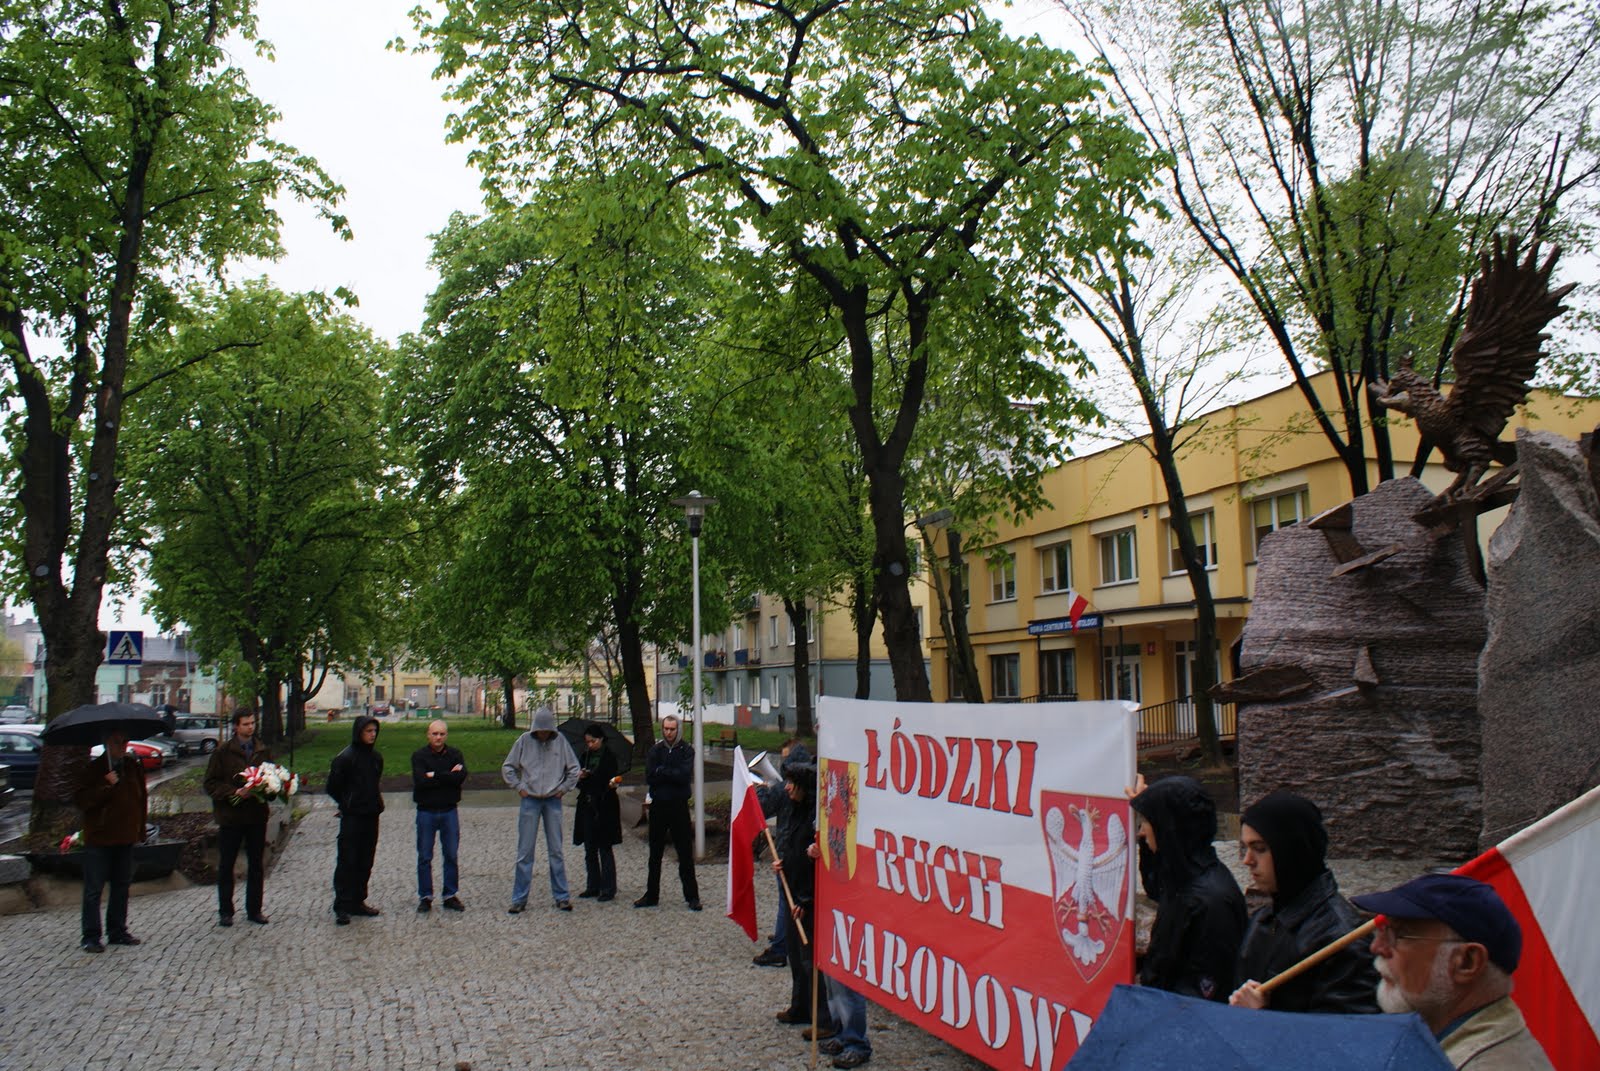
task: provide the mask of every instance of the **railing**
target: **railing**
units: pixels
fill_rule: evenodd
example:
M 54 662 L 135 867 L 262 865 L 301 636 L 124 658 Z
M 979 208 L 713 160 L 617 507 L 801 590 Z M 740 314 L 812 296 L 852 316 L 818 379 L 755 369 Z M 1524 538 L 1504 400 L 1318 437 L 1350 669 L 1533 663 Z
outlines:
M 1139 708 L 1138 748 L 1145 749 L 1198 742 L 1197 707 L 1192 696 L 1186 698 Z M 1237 736 L 1237 710 L 1233 703 L 1214 703 L 1212 705 L 1219 739 L 1230 739 Z

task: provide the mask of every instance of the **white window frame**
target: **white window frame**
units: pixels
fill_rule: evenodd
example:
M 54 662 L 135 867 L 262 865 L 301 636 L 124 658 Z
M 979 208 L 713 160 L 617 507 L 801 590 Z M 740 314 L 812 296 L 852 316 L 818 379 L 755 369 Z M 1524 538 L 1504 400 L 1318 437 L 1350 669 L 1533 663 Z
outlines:
M 991 699 L 998 700 L 1013 700 L 1020 699 L 1020 654 L 1015 652 L 997 654 L 989 656 Z M 1005 672 L 1001 673 L 1004 666 Z
M 1257 495 L 1251 502 L 1251 517 L 1250 521 L 1255 550 L 1258 555 L 1262 539 L 1268 534 L 1286 527 L 1305 522 L 1310 516 L 1309 490 L 1301 487 L 1270 494 Z M 1266 526 L 1261 524 L 1257 515 L 1257 506 L 1265 506 L 1268 514 Z M 1285 506 L 1291 506 L 1298 515 L 1291 518 L 1286 517 Z
M 1198 546 L 1206 570 L 1215 570 L 1217 566 L 1218 551 L 1216 537 L 1214 509 L 1206 509 L 1193 512 L 1188 515 L 1192 527 L 1198 524 L 1200 530 L 1196 534 Z M 1175 528 L 1170 517 L 1167 522 L 1170 576 L 1185 573 L 1185 568 Z
M 1017 597 L 1016 572 L 1016 556 L 1007 551 L 1002 558 L 988 562 L 989 581 L 991 592 L 991 603 L 1015 601 Z
M 1112 586 L 1136 582 L 1138 578 L 1137 557 L 1137 533 L 1135 527 L 1129 526 L 1097 536 L 1101 575 L 1101 586 Z M 1128 547 L 1124 553 L 1120 548 L 1120 542 L 1125 536 Z M 1127 575 L 1122 575 L 1125 567 Z
M 1042 594 L 1049 594 L 1065 592 L 1072 589 L 1071 541 L 1063 541 L 1038 549 Z
M 778 626 L 779 615 L 772 613 L 769 617 L 769 647 L 776 648 L 779 646 L 779 624 Z

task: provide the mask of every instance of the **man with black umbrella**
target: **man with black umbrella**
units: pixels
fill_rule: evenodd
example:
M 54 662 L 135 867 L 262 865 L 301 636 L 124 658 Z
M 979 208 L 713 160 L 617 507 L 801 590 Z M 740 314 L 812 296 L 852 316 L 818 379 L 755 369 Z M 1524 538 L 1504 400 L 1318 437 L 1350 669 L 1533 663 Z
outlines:
M 133 846 L 142 840 L 149 801 L 142 766 L 127 750 L 128 735 L 121 727 L 109 727 L 101 734 L 105 752 L 84 766 L 73 797 L 83 816 L 82 950 L 91 953 L 104 953 L 103 933 L 111 944 L 134 946 L 142 942 L 127 929 L 127 912 L 132 873 Z M 101 902 L 103 889 L 109 881 L 110 889 L 102 931 Z

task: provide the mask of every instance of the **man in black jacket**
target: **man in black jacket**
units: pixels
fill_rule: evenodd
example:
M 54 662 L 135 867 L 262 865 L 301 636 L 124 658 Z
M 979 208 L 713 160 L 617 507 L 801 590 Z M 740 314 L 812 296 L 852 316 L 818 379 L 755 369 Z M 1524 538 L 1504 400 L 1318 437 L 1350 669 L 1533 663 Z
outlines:
M 427 728 L 428 743 L 412 754 L 413 798 L 416 805 L 418 913 L 431 911 L 433 896 L 432 862 L 436 838 L 442 851 L 443 908 L 463 912 L 464 905 L 459 898 L 458 848 L 460 836 L 458 806 L 467 773 L 462 752 L 446 744 L 448 728 L 443 720 L 435 720 Z
M 646 893 L 633 903 L 636 908 L 653 907 L 659 903 L 661 866 L 669 835 L 674 845 L 684 897 L 691 911 L 701 911 L 701 905 L 694 866 L 692 829 L 688 808 L 693 782 L 693 748 L 679 737 L 679 719 L 669 716 L 662 720 L 662 737 L 646 755 L 646 778 L 649 801 L 649 857 Z
M 348 925 L 351 915 L 376 916 L 382 912 L 365 902 L 379 831 L 379 816 L 384 807 L 380 787 L 383 764 L 375 745 L 379 730 L 378 719 L 364 715 L 354 722 L 351 745 L 333 757 L 325 791 L 337 803 L 340 822 L 334 877 L 334 909 L 337 925 Z
M 205 793 L 211 798 L 218 827 L 219 866 L 218 877 L 219 926 L 232 927 L 235 912 L 234 891 L 234 868 L 240 848 L 244 849 L 247 863 L 246 886 L 246 914 L 251 922 L 265 926 L 269 920 L 263 910 L 264 888 L 264 849 L 270 810 L 268 802 L 255 797 L 242 787 L 242 774 L 249 768 L 272 760 L 269 750 L 256 739 L 256 714 L 252 709 L 237 709 L 232 716 L 233 736 L 210 755 L 203 784 Z

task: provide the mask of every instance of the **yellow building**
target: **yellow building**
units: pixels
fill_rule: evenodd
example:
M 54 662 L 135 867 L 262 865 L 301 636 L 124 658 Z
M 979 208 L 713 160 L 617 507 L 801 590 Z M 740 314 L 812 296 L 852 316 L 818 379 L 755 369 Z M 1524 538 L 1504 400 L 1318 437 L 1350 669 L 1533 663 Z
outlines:
M 1146 706 L 1167 705 L 1167 720 L 1192 727 L 1192 710 L 1187 707 L 1194 662 L 1195 612 L 1191 586 L 1179 560 L 1159 470 L 1144 446 L 1133 441 L 1070 460 L 1045 475 L 1046 508 L 1017 526 L 999 520 L 995 544 L 968 550 L 969 626 L 987 701 L 1045 698 L 1125 698 Z M 1234 676 L 1234 652 L 1251 606 L 1259 541 L 1272 530 L 1313 517 L 1351 498 L 1347 473 L 1307 413 L 1302 394 L 1292 385 L 1205 415 L 1205 429 L 1180 458 L 1179 469 L 1202 554 L 1208 558 L 1217 611 L 1222 679 Z M 1536 392 L 1506 430 L 1508 440 L 1517 426 L 1537 427 L 1575 438 L 1600 420 L 1600 403 Z M 952 677 L 943 636 L 930 636 L 934 699 L 952 699 Z M 1405 469 L 1416 452 L 1417 436 L 1411 420 L 1399 417 L 1390 427 L 1398 466 Z M 1421 479 L 1439 491 L 1453 479 L 1436 454 Z M 1072 628 L 1068 589 L 1087 599 L 1088 609 Z M 1335 397 L 1330 372 L 1314 378 L 1319 397 Z M 1502 512 L 1484 517 L 1482 534 L 1499 523 Z

